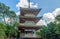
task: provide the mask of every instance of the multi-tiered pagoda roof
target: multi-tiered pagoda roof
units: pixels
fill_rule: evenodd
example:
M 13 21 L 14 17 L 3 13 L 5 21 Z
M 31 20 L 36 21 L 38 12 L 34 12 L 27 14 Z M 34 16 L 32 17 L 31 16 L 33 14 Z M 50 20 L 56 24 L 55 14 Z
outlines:
M 37 36 L 36 35 L 36 30 L 40 29 L 42 27 L 38 25 L 35 24 L 43 17 L 37 17 L 37 16 L 41 9 L 33 8 L 21 8 L 20 6 L 20 19 L 19 17 L 20 21 L 20 26 L 19 24 L 18 28 L 21 32 L 21 35 L 20 36 L 24 39 L 37 39 L 41 37 Z M 27 30 L 27 31 L 26 32 L 26 30 Z M 32 31 L 29 31 L 30 30 Z
M 29 13 L 33 13 L 31 14 L 37 15 L 40 11 L 41 9 L 36 8 L 38 9 L 34 8 L 20 8 L 21 13 L 19 13 L 23 16 L 25 15 L 23 14 Z

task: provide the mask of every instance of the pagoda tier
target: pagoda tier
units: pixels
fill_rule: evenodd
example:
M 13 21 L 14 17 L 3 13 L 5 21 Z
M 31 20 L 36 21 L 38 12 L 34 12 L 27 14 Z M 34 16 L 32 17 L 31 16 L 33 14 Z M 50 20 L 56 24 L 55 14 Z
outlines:
M 20 8 L 20 16 L 19 21 L 20 19 L 20 25 L 18 25 L 18 29 L 22 32 L 20 32 L 20 37 L 23 39 L 39 39 L 41 37 L 36 35 L 36 31 L 42 27 L 43 26 L 36 25 L 36 23 L 43 17 L 37 17 L 37 15 L 40 11 L 42 9 L 38 9 L 34 8 L 36 9 L 32 8 Z
M 36 23 L 43 17 L 32 17 L 24 16 L 20 16 L 20 23 L 24 23 L 26 21 L 34 21 Z
M 33 25 L 27 25 L 21 24 L 18 26 L 19 30 L 31 29 L 34 30 L 32 29 L 37 30 L 39 29 L 43 26 Z
M 20 8 L 21 12 L 20 15 L 24 16 L 26 14 L 32 14 L 37 15 L 39 13 L 41 9 L 32 8 L 34 9 L 30 8 Z

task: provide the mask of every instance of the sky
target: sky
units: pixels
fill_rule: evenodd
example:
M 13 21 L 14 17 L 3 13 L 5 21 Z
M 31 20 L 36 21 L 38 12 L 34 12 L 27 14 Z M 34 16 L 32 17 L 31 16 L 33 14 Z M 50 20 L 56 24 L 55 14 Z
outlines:
M 46 19 L 47 21 L 51 21 L 54 20 L 58 12 L 59 15 L 60 11 L 60 0 L 29 0 L 35 4 L 37 3 L 38 4 L 38 8 L 42 8 L 43 9 L 39 12 L 38 17 L 40 16 L 44 16 L 43 17 L 44 20 L 41 19 L 39 23 L 41 22 L 43 24 L 44 23 L 45 24 Z M 0 2 L 5 4 L 10 7 L 10 9 L 16 12 L 17 13 L 19 11 L 17 7 L 15 6 L 20 2 L 18 1 L 23 1 L 21 0 L 0 0 Z
M 42 16 L 44 13 L 51 12 L 57 8 L 60 8 L 60 0 L 31 0 L 31 2 L 36 3 L 37 3 L 39 8 L 42 8 L 41 12 L 37 15 L 39 16 Z M 0 0 L 0 2 L 4 3 L 5 4 L 11 8 L 11 10 L 15 10 L 13 11 L 18 12 L 18 10 L 16 6 L 16 4 L 20 1 L 18 0 Z

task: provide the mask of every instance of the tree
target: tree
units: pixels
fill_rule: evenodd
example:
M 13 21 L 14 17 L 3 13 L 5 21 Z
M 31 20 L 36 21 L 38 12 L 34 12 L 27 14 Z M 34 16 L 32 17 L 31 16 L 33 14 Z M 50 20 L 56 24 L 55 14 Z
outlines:
M 5 31 L 7 30 L 6 27 L 7 26 L 3 23 L 0 23 L 0 39 L 4 39 L 5 35 Z
M 41 31 L 37 32 L 39 36 L 40 35 L 43 39 L 60 39 L 60 15 L 59 15 L 54 19 L 56 19 L 55 22 L 52 23 L 52 22 L 48 24 L 46 25 L 48 26 L 44 26 L 39 30 Z
M 56 32 L 55 32 L 58 36 L 59 39 L 60 39 L 60 16 L 59 14 L 56 18 L 56 21 L 55 19 L 57 26 L 55 28 Z
M 20 23 L 15 22 L 11 25 L 7 24 L 7 30 L 5 32 L 7 37 L 10 38 L 12 37 L 16 38 L 17 35 L 19 31 L 17 30 L 19 29 L 16 29 L 19 24 Z
M 10 8 L 4 4 L 2 3 L 0 3 L 0 14 L 2 14 L 2 18 L 3 18 L 5 23 L 0 23 L 0 39 L 4 39 L 5 36 L 11 37 L 12 35 L 17 35 L 18 30 L 15 29 L 15 28 L 18 24 L 19 23 L 15 22 L 14 23 L 10 25 L 6 23 L 5 18 L 6 16 L 14 20 L 14 19 L 16 16 L 15 12 L 11 10 L 9 10 Z M 12 22 L 12 21 L 11 20 L 11 22 Z M 15 33 L 16 34 L 14 34 L 14 33 Z
M 60 15 L 59 15 L 57 16 L 56 17 L 56 21 L 60 21 Z
M 0 13 L 4 14 L 3 15 L 2 17 L 3 17 L 5 23 L 5 15 L 7 15 L 7 13 L 8 13 L 10 8 L 4 4 L 2 3 L 0 3 Z
M 9 17 L 11 22 L 12 22 L 11 19 L 13 19 L 14 21 L 16 17 L 16 13 L 14 11 L 10 10 L 9 9 L 11 8 L 2 3 L 0 3 L 0 13 L 3 14 L 2 16 L 4 20 L 5 24 L 6 23 L 5 19 L 7 15 L 8 19 Z
M 7 13 L 10 23 L 13 23 L 14 19 L 15 21 L 16 13 L 15 12 L 10 10 L 8 14 Z
M 44 26 L 41 28 L 39 33 L 43 39 L 58 39 L 57 35 L 58 36 L 55 32 L 56 32 L 55 26 L 56 28 L 57 25 L 56 24 L 51 22 L 52 23 L 47 24 L 47 26 Z

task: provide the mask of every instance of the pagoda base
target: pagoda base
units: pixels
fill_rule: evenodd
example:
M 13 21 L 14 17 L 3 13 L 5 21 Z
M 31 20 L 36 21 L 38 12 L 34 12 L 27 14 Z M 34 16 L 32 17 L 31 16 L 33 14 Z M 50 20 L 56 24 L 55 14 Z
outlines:
M 28 38 L 29 37 L 25 38 L 21 38 L 24 39 L 43 39 L 41 38 L 34 38 L 36 37 L 32 38 L 34 37 Z
M 43 39 L 40 37 L 20 37 L 23 39 Z

